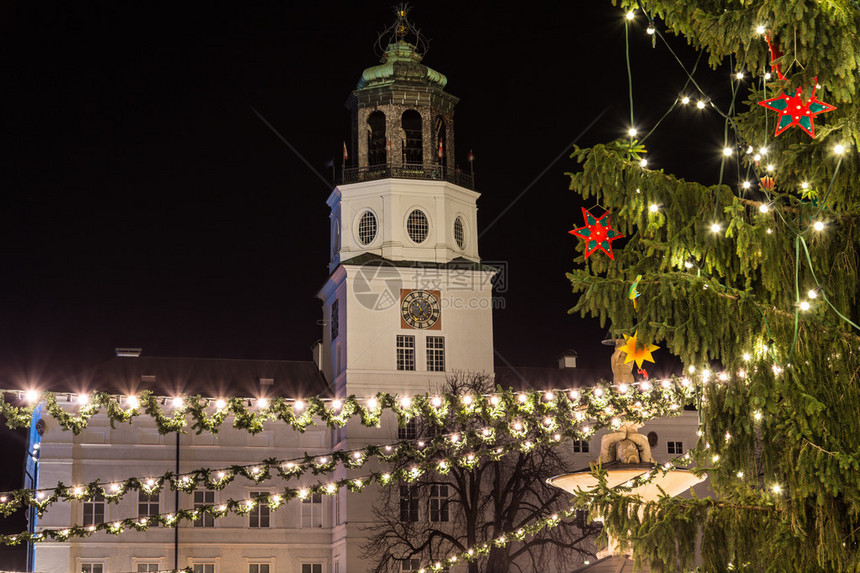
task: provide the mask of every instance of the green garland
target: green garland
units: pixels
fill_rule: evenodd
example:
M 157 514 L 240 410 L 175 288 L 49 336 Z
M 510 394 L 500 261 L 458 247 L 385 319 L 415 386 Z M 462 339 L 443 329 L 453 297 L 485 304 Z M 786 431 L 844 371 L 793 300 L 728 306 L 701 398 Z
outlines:
M 57 400 L 58 394 L 47 392 L 39 399 L 46 402 L 45 413 L 56 421 L 60 427 L 77 435 L 87 426 L 90 419 L 104 410 L 112 427 L 117 423 L 129 423 L 145 413 L 154 420 L 160 433 L 182 432 L 189 426 L 198 433 L 205 431 L 216 434 L 229 416 L 233 416 L 232 427 L 256 434 L 263 430 L 265 422 L 279 420 L 301 433 L 318 421 L 333 429 L 343 427 L 355 416 L 367 427 L 379 427 L 383 409 L 395 412 L 401 427 L 411 418 L 422 417 L 438 427 L 444 427 L 449 410 L 455 412 L 455 422 L 466 422 L 477 416 L 486 421 L 520 417 L 525 421 L 528 417 L 561 414 L 573 416 L 580 412 L 592 419 L 603 421 L 615 416 L 631 421 L 641 422 L 669 411 L 670 405 L 685 405 L 691 398 L 691 389 L 680 379 L 672 377 L 665 387 L 659 385 L 643 390 L 637 385 L 623 393 L 609 383 L 601 382 L 594 386 L 571 390 L 517 392 L 499 387 L 496 393 L 489 395 L 419 394 L 410 398 L 400 398 L 395 394 L 381 393 L 370 399 L 359 399 L 353 396 L 341 400 L 316 397 L 300 400 L 277 397 L 269 399 L 265 407 L 250 407 L 251 398 L 231 398 L 212 414 L 207 412 L 213 399 L 198 395 L 182 399 L 182 405 L 167 414 L 169 398 L 144 391 L 136 399 L 138 403 L 130 405 L 127 397 L 96 392 L 79 409 L 77 415 L 70 414 Z M 14 406 L 7 398 L 7 394 L 22 398 L 20 390 L 0 390 L 0 413 L 12 429 L 31 426 L 34 406 Z M 63 394 L 71 401 L 73 394 Z
M 149 494 L 160 491 L 167 485 L 172 491 L 192 492 L 200 486 L 206 489 L 222 490 L 238 477 L 243 477 L 258 484 L 276 477 L 286 480 L 299 478 L 309 471 L 316 475 L 331 473 L 340 464 L 349 469 L 359 469 L 374 457 L 381 462 L 390 463 L 406 458 L 426 460 L 448 450 L 456 452 L 472 449 L 477 462 L 479 457 L 492 453 L 494 458 L 501 457 L 513 450 L 528 451 L 541 444 L 560 441 L 564 437 L 579 439 L 594 431 L 585 432 L 569 423 L 554 421 L 552 425 L 545 424 L 542 432 L 528 437 L 523 432 L 507 431 L 506 427 L 445 434 L 422 440 L 409 440 L 387 445 L 368 445 L 363 448 L 313 455 L 306 454 L 302 457 L 288 460 L 268 459 L 252 464 L 231 466 L 219 469 L 203 468 L 177 474 L 171 471 L 148 478 L 132 477 L 107 483 L 97 479 L 85 485 L 68 486 L 60 482 L 54 488 L 37 490 L 23 489 L 0 493 L 0 514 L 7 516 L 24 506 L 33 506 L 40 518 L 48 508 L 58 502 L 89 501 L 100 494 L 110 503 L 119 503 L 129 491 L 143 491 Z M 515 438 L 514 442 L 495 448 L 490 448 L 501 432 Z

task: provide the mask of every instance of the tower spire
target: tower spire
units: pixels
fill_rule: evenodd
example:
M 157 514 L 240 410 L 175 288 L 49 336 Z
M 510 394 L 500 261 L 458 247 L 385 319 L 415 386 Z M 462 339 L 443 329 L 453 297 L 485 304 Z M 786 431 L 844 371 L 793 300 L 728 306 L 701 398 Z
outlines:
M 375 47 L 375 51 L 382 61 L 385 61 L 386 55 L 392 46 L 396 46 L 400 44 L 407 44 L 412 47 L 413 51 L 423 57 L 429 49 L 429 42 L 417 27 L 407 18 L 412 7 L 407 3 L 401 3 L 394 7 L 395 17 L 394 22 L 379 34 Z

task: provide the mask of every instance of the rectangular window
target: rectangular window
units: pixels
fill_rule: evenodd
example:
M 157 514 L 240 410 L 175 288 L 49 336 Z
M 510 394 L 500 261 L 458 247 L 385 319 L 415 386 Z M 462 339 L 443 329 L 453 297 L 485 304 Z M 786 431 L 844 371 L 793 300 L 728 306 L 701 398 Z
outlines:
M 252 528 L 266 528 L 270 527 L 270 508 L 267 499 L 260 500 L 256 500 L 256 503 L 249 513 L 249 526 Z M 254 499 L 258 496 L 267 495 L 267 492 L 250 492 L 251 499 Z
M 410 418 L 403 427 L 398 427 L 398 440 L 412 440 L 416 439 L 417 435 L 417 428 L 415 418 Z
M 270 565 L 265 563 L 260 563 L 258 564 L 249 564 L 249 569 L 248 573 L 270 573 Z
M 341 524 L 341 500 L 340 493 L 336 493 L 333 498 L 334 513 L 335 517 L 334 521 L 335 525 Z
M 156 491 L 151 493 L 147 493 L 143 491 L 138 491 L 138 517 L 151 517 L 159 514 L 160 510 L 159 505 L 159 500 L 160 492 Z
M 194 492 L 193 503 L 194 501 L 194 509 L 198 510 L 205 507 L 215 505 L 215 492 L 212 490 L 199 490 Z M 193 522 L 193 527 L 214 527 L 214 517 L 207 513 L 200 511 L 197 518 Z M 208 569 L 202 573 L 212 573 Z M 195 565 L 195 573 L 198 573 L 196 569 L 197 565 Z M 208 566 L 206 563 L 200 566 Z
M 440 336 L 428 336 L 426 340 L 426 362 L 428 371 L 441 372 L 445 371 L 445 350 L 444 337 Z
M 584 440 L 573 440 L 573 453 L 589 453 L 589 442 Z
M 400 485 L 400 520 L 404 522 L 417 522 L 418 518 L 419 500 L 418 491 L 416 486 L 408 486 Z
M 323 569 L 322 568 L 322 564 L 316 563 L 310 564 L 306 563 L 302 565 L 301 573 L 322 573 Z
M 96 494 L 91 501 L 83 502 L 83 520 L 82 525 L 86 526 L 101 523 L 105 521 L 105 498 L 100 494 Z
M 215 563 L 199 563 L 193 565 L 193 573 L 215 573 Z
M 420 560 L 413 558 L 411 559 L 400 560 L 400 573 L 414 573 L 420 570 Z
M 302 504 L 301 515 L 303 528 L 322 527 L 322 494 L 318 493 L 314 493 L 302 500 Z
M 415 337 L 410 335 L 397 335 L 396 340 L 396 366 L 397 370 L 406 371 L 413 371 L 416 369 L 415 364 Z
M 138 563 L 136 571 L 139 573 L 143 573 L 156 572 L 160 571 L 160 567 L 158 563 Z
M 100 563 L 82 563 L 81 568 L 81 573 L 104 573 L 104 565 Z
M 330 315 L 330 328 L 331 340 L 333 341 L 338 338 L 339 332 L 339 300 L 337 299 L 331 304 Z
M 449 486 L 445 485 L 430 485 L 430 492 L 429 513 L 431 522 L 449 522 L 449 506 L 448 502 L 449 496 Z
M 683 448 L 683 442 L 679 441 L 667 441 L 667 454 L 677 454 L 679 455 L 684 453 Z

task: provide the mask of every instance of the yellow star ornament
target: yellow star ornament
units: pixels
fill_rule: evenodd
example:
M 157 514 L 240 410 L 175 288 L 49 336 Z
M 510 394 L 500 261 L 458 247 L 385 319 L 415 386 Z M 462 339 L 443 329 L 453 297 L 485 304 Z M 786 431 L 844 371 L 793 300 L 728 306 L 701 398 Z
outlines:
M 647 361 L 654 362 L 652 352 L 660 348 L 655 345 L 641 342 L 637 340 L 638 329 L 633 336 L 623 335 L 626 343 L 624 346 L 619 347 L 619 350 L 626 353 L 625 364 L 634 361 L 638 368 L 642 368 L 642 362 Z

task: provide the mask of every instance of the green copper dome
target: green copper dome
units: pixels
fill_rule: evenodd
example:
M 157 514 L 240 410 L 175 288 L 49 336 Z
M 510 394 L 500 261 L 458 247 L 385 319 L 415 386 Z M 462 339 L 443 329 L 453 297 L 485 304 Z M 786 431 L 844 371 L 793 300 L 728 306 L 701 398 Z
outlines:
M 356 88 L 360 90 L 365 88 L 389 85 L 399 82 L 419 83 L 444 88 L 447 83 L 447 78 L 442 74 L 420 63 L 423 57 L 416 49 L 414 45 L 402 40 L 398 40 L 388 45 L 382 57 L 382 63 L 364 70 Z

